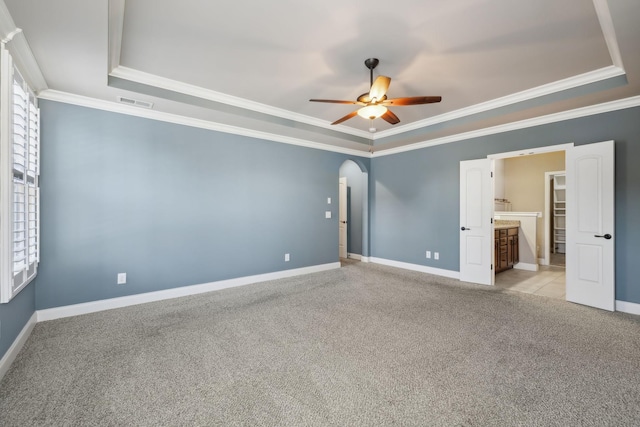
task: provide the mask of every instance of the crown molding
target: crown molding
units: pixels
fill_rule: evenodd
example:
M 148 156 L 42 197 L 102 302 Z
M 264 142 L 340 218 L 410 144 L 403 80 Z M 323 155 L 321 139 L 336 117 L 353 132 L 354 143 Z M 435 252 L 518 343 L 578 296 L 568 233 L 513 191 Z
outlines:
M 323 120 L 233 96 L 121 66 L 120 59 L 123 26 L 126 0 L 109 0 L 109 72 L 111 76 L 134 82 L 201 98 L 265 114 L 369 139 L 377 140 L 422 128 L 534 99 L 612 78 L 625 75 L 611 14 L 606 0 L 592 0 L 613 65 L 512 94 L 499 98 L 373 134 L 343 125 L 334 126 Z
M 410 131 L 457 119 L 518 103 L 585 85 L 620 76 L 625 74 L 624 70 L 615 66 L 609 66 L 603 68 L 519 92 L 499 98 L 453 111 L 426 119 L 410 123 L 400 128 L 392 129 L 376 133 L 374 140 L 396 135 Z
M 294 121 L 332 130 L 339 130 L 340 132 L 369 139 L 371 138 L 371 133 L 364 131 L 350 128 L 346 126 L 336 126 L 332 125 L 326 121 L 256 102 L 193 85 L 147 73 L 126 67 L 118 66 L 111 71 L 110 76 L 183 94 L 233 106 Z
M 604 113 L 640 106 L 640 95 L 628 98 L 566 111 L 524 120 L 491 127 L 425 141 L 391 149 L 377 151 L 372 154 L 372 158 L 396 154 L 428 147 L 454 142 L 527 128 Z
M 618 44 L 614 26 L 607 0 L 593 0 L 594 6 L 599 22 L 613 65 L 622 69 L 624 68 L 621 55 Z
M 199 128 L 293 145 L 367 158 L 376 158 L 469 139 L 517 130 L 548 124 L 640 106 L 640 96 L 637 96 L 553 114 L 500 125 L 420 142 L 400 147 L 380 150 L 373 153 L 324 144 L 311 141 L 221 124 L 219 123 L 125 105 L 113 102 L 48 89 L 39 94 L 39 98 L 59 102 L 155 120 Z
M 46 81 L 29 46 L 27 41 L 21 29 L 16 26 L 3 0 L 0 0 L 0 38 L 3 44 L 5 44 L 21 74 L 25 79 L 32 90 L 37 93 L 48 88 Z
M 109 0 L 108 7 L 108 62 L 108 73 L 109 73 L 120 65 L 122 40 L 124 22 L 125 0 Z
M 16 26 L 12 18 L 4 1 L 0 0 L 0 39 L 5 40 L 10 34 L 16 30 Z
M 346 148 L 290 137 L 223 124 L 205 120 L 192 118 L 175 114 L 140 108 L 109 101 L 102 100 L 49 89 L 39 93 L 38 97 L 42 99 L 112 112 L 166 122 L 232 134 L 304 147 L 368 158 L 372 156 L 369 152 Z M 370 147 L 363 146 L 367 151 Z

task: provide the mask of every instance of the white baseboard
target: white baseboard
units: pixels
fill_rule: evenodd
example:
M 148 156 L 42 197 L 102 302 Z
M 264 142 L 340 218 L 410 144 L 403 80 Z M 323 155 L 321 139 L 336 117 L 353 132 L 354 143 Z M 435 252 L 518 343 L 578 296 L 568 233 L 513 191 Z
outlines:
M 541 265 L 547 265 L 546 260 L 545 258 L 538 258 L 538 264 Z
M 192 295 L 268 281 L 340 268 L 340 262 L 331 263 L 275 272 L 226 280 L 145 293 L 71 305 L 41 310 L 37 310 L 37 321 L 45 321 L 85 314 L 163 300 Z
M 361 254 L 348 253 L 348 258 L 356 260 L 358 260 L 361 262 L 366 263 L 370 262 L 369 259 L 369 257 L 360 255 Z
M 526 263 L 518 262 L 520 263 L 514 264 L 513 268 L 516 269 L 530 271 L 538 271 L 539 267 L 538 264 L 534 264 Z
M 422 272 L 445 277 L 456 279 L 460 279 L 460 273 L 456 271 L 441 269 L 420 265 L 390 260 L 374 257 L 370 257 L 370 262 L 414 271 Z
M 615 311 L 618 311 L 636 315 L 640 315 L 640 304 L 636 303 L 629 302 L 617 300 L 615 302 Z
M 37 322 L 37 313 L 34 312 L 10 347 L 0 361 L 0 380 L 3 378 L 18 354 L 26 342 Z

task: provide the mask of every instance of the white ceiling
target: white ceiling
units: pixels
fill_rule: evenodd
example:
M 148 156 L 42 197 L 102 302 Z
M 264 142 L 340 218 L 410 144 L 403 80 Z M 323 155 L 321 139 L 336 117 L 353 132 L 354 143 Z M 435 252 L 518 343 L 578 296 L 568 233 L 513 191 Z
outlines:
M 304 2 L 289 0 L 254 1 L 156 0 L 55 0 L 4 0 L 15 26 L 21 28 L 45 80 L 39 86 L 41 97 L 109 108 L 104 101 L 114 103 L 122 96 L 155 103 L 153 109 L 138 114 L 178 121 L 177 116 L 213 128 L 254 135 L 278 135 L 276 139 L 325 144 L 334 147 L 367 151 L 371 143 L 378 150 L 418 143 L 454 134 L 633 97 L 640 95 L 640 56 L 637 52 L 640 41 L 640 2 L 636 0 L 468 0 L 342 1 Z M 374 74 L 392 77 L 389 97 L 439 95 L 444 98 L 440 104 L 393 107 L 402 122 L 394 126 L 375 119 L 376 134 L 367 132 L 372 123 L 357 116 L 337 127 L 329 124 L 355 109 L 352 105 L 310 103 L 309 98 L 353 99 L 368 90 L 369 76 L 363 61 L 372 56 L 381 60 Z

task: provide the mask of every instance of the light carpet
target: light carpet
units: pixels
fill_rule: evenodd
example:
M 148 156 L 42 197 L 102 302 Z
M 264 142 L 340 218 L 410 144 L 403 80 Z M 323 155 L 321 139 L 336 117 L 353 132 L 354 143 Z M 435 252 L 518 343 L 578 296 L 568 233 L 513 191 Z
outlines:
M 547 298 L 469 284 L 425 274 L 371 264 L 350 263 L 341 269 L 199 295 L 39 323 L 0 386 L 0 422 L 3 426 L 86 425 L 355 426 L 361 425 L 480 426 L 531 425 L 640 426 L 640 321 L 637 316 L 607 312 Z

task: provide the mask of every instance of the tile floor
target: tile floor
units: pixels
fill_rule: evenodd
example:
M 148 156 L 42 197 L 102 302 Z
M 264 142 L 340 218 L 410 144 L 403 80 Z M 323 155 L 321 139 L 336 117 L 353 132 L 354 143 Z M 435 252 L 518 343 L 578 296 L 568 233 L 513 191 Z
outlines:
M 563 300 L 566 298 L 565 289 L 566 278 L 564 267 L 552 266 L 540 266 L 539 271 L 535 272 L 522 270 L 512 269 L 496 274 L 495 279 L 495 285 L 502 288 L 521 292 L 534 294 Z

